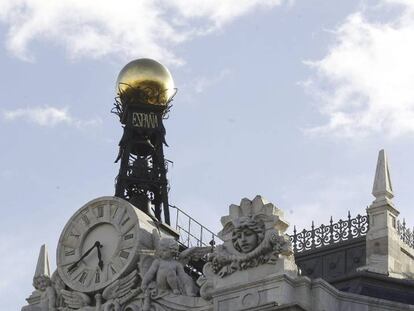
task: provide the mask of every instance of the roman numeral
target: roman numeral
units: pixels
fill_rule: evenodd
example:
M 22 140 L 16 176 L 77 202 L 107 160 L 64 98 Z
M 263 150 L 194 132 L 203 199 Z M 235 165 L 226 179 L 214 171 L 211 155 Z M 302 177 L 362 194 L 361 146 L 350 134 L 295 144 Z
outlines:
M 104 206 L 98 206 L 98 218 L 103 217 L 104 212 L 103 207 Z
M 88 274 L 87 272 L 83 272 L 80 277 L 79 280 L 80 283 L 83 284 L 84 284 L 85 281 Z
M 65 252 L 65 256 L 71 256 L 75 254 L 75 249 L 71 249 L 73 250 L 67 251 Z
M 132 234 L 128 234 L 124 236 L 124 240 L 128 240 L 133 238 L 135 236 Z
M 80 235 L 78 234 L 76 234 L 72 232 L 70 232 L 69 236 L 74 238 L 79 239 Z
M 98 271 L 96 271 L 95 279 L 95 283 L 99 283 L 100 281 L 100 272 Z
M 119 256 L 125 259 L 127 259 L 129 255 L 129 252 L 123 251 L 121 251 Z
M 130 218 L 128 217 L 120 224 L 123 226 L 128 222 Z
M 87 227 L 90 223 L 90 221 L 88 217 L 86 216 L 88 215 L 83 215 L 81 219 L 82 219 L 86 226 L 87 224 Z
M 112 218 L 115 218 L 115 214 L 116 215 L 119 208 L 119 206 L 117 206 L 112 216 Z

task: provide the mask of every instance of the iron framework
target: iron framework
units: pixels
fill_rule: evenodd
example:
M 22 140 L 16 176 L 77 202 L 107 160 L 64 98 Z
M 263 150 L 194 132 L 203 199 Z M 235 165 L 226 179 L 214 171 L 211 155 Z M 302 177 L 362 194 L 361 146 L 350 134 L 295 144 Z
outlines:
M 163 123 L 169 111 L 172 97 L 163 105 L 156 103 L 161 103 L 160 99 L 163 94 L 160 90 L 148 88 L 134 88 L 130 86 L 127 92 L 119 92 L 119 97 L 115 98 L 115 103 L 111 112 L 117 115 L 123 127 L 123 135 L 119 143 L 119 153 L 114 163 L 120 161 L 120 168 L 115 183 L 115 196 L 125 199 L 147 214 L 155 216 L 158 220 L 170 224 L 170 220 L 168 198 L 169 184 L 166 176 L 168 168 L 163 149 L 164 145 L 168 146 L 165 140 L 166 132 Z

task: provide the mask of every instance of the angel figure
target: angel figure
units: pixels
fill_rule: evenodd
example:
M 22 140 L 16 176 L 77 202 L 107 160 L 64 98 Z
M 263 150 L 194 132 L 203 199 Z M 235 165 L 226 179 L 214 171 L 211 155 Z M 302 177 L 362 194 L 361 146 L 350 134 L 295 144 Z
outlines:
M 188 296 L 194 297 L 198 295 L 199 290 L 192 278 L 184 271 L 184 267 L 191 261 L 197 261 L 206 256 L 207 254 L 212 252 L 212 247 L 191 247 L 179 253 L 179 246 L 177 241 L 172 238 L 161 238 L 157 230 L 153 230 L 152 235 L 155 254 L 152 252 L 142 256 L 140 260 L 139 267 L 142 279 L 141 285 L 144 295 L 142 310 L 147 311 L 151 310 L 152 303 L 159 299 L 169 300 L 168 294 Z
M 35 277 L 33 280 L 33 284 L 34 288 L 40 292 L 41 296 L 40 300 L 41 310 L 56 311 L 56 294 L 54 289 L 52 285 L 52 281 L 48 275 L 42 275 Z
M 183 264 L 175 259 L 178 257 L 179 247 L 177 241 L 171 238 L 161 238 L 159 241 L 156 257 L 144 275 L 141 286 L 144 292 L 155 282 L 155 286 L 160 294 L 161 293 L 170 291 L 177 295 L 197 296 L 197 289 L 191 277 L 185 273 Z
M 57 270 L 52 274 L 51 279 L 53 289 L 54 287 L 55 295 L 55 304 L 58 309 L 59 309 L 59 307 L 63 306 L 63 302 L 64 302 L 63 298 L 61 294 L 61 290 L 64 289 L 65 289 L 65 284 L 61 278 L 60 277 Z

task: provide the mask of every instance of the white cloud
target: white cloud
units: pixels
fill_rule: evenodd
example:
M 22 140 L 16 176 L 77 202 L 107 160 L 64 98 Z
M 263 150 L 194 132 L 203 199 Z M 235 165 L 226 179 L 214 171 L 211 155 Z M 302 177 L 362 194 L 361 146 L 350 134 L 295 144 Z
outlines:
M 3 118 L 9 121 L 13 121 L 22 119 L 36 124 L 42 126 L 46 126 L 51 127 L 55 126 L 59 124 L 65 124 L 81 128 L 92 126 L 96 126 L 101 124 L 101 119 L 82 120 L 74 118 L 69 112 L 67 108 L 58 108 L 47 106 L 43 107 L 20 108 L 13 110 L 7 110 L 3 112 Z
M 334 33 L 336 37 L 336 41 L 325 57 L 317 61 L 305 62 L 317 72 L 313 77 L 304 83 L 305 87 L 314 95 L 318 103 L 321 113 L 328 117 L 328 122 L 324 125 L 309 129 L 309 133 L 353 137 L 361 137 L 377 133 L 383 133 L 390 137 L 395 137 L 407 134 L 414 134 L 414 28 L 414 0 L 379 0 L 379 5 L 374 9 L 377 16 L 385 15 L 390 6 L 400 11 L 389 20 L 380 22 L 368 17 L 370 13 L 367 9 L 350 15 Z
M 225 69 L 220 71 L 217 75 L 210 77 L 201 77 L 195 78 L 195 79 L 193 83 L 194 91 L 197 93 L 202 93 L 211 86 L 218 83 L 224 79 L 231 73 L 229 69 Z
M 179 0 L 167 1 L 180 12 L 180 14 L 186 18 L 206 18 L 213 23 L 210 27 L 219 27 L 224 24 L 231 21 L 236 18 L 245 14 L 252 10 L 256 7 L 260 6 L 269 8 L 281 4 L 284 0 L 207 0 L 197 1 Z
M 196 1 L 180 0 L 125 0 L 121 1 L 109 0 L 102 0 L 98 2 L 94 0 L 1 0 L 0 5 L 0 21 L 8 25 L 7 47 L 11 53 L 23 59 L 29 60 L 33 58 L 29 50 L 29 45 L 34 41 L 47 41 L 66 48 L 71 57 L 101 57 L 107 55 L 115 55 L 127 59 L 145 56 L 149 56 L 170 63 L 178 63 L 183 62 L 170 50 L 176 45 L 192 38 L 212 31 L 242 15 L 246 14 L 256 8 L 262 7 L 266 8 L 276 6 L 287 0 L 200 0 Z

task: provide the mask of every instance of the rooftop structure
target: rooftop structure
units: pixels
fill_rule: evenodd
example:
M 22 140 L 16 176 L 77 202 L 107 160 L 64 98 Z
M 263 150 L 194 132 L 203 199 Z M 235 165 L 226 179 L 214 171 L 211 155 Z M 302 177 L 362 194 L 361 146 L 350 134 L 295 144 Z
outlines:
M 399 217 L 399 213 L 392 200 L 394 196 L 387 157 L 383 149 L 379 154 L 372 193 L 375 199 L 362 214 L 352 217 L 349 213 L 345 219 L 334 222 L 332 218 L 328 224 L 299 231 L 295 229 L 290 237 L 286 232 L 289 226 L 282 210 L 260 196 L 251 199 L 243 198 L 239 204 L 230 205 L 227 214 L 221 217 L 222 231 L 214 233 L 181 209 L 169 204 L 166 160 L 163 153 L 165 143 L 165 129 L 162 122 L 169 110 L 172 98 L 175 94 L 174 84 L 168 69 L 154 60 L 142 59 L 129 63 L 120 72 L 117 83 L 118 96 L 113 111 L 119 118 L 124 130 L 119 146 L 120 169 L 116 180 L 115 195 L 93 199 L 76 211 L 64 227 L 58 242 L 56 270 L 51 274 L 46 245 L 41 247 L 33 279 L 34 289 L 22 311 L 78 310 L 83 311 L 180 311 L 188 310 L 207 311 L 259 310 L 354 311 L 414 310 L 414 234 Z

